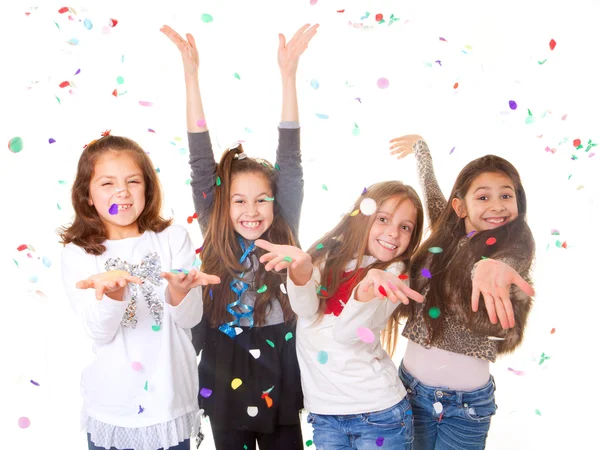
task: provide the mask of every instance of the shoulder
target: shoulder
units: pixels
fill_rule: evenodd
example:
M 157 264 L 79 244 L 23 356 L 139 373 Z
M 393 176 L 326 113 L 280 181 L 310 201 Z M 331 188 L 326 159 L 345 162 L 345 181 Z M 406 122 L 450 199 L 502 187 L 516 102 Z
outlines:
M 70 244 L 65 245 L 61 253 L 61 257 L 63 261 L 71 261 L 76 259 L 89 258 L 94 258 L 94 255 L 86 253 L 84 249 L 80 247 L 73 243 L 68 243 Z
M 174 224 L 167 227 L 166 229 L 159 233 L 156 233 L 159 241 L 163 242 L 168 243 L 169 246 L 174 247 L 182 246 L 186 241 L 190 239 L 188 231 L 181 225 L 177 224 Z

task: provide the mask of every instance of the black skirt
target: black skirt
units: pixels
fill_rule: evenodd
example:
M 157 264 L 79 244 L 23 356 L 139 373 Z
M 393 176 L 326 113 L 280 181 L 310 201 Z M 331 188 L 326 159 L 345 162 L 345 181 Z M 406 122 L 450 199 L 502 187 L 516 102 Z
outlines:
M 299 367 L 296 354 L 295 325 L 280 324 L 262 327 L 239 327 L 244 331 L 232 339 L 217 328 L 210 328 L 208 320 L 204 319 L 193 330 L 193 341 L 197 354 L 202 351 L 198 369 L 200 386 L 199 395 L 199 405 L 210 418 L 212 426 L 221 429 L 232 429 L 265 433 L 273 433 L 277 425 L 299 425 L 303 400 Z M 232 387 L 234 379 L 242 380 L 240 385 L 238 380 Z

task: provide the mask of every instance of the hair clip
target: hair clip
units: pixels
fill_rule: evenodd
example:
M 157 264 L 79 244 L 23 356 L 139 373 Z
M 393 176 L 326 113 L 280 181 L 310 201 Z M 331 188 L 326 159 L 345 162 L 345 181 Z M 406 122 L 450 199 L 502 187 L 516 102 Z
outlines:
M 247 158 L 247 154 L 244 152 L 242 152 L 235 155 L 234 158 L 235 159 L 241 160 Z
M 235 141 L 229 145 L 229 146 L 225 149 L 230 151 L 236 149 L 240 146 L 240 142 L 236 141 Z

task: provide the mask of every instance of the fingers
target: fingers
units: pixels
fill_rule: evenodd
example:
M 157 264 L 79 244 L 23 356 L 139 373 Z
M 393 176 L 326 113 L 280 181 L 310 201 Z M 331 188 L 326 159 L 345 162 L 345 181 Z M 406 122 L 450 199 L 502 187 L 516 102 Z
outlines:
M 296 32 L 290 41 L 291 44 L 292 40 L 294 43 L 310 26 L 310 24 L 306 24 L 296 31 Z
M 197 49 L 196 43 L 194 38 L 191 34 L 187 33 L 186 36 L 188 42 L 193 49 Z
M 285 36 L 284 35 L 280 33 L 278 36 L 279 38 L 279 51 L 283 50 L 285 48 L 286 44 Z
M 472 308 L 473 312 L 477 312 L 479 304 L 480 296 L 481 293 L 478 285 L 474 280 L 473 283 L 471 300 Z
M 76 288 L 79 289 L 88 289 L 93 287 L 93 283 L 92 281 L 88 279 L 89 280 L 82 280 L 76 283 Z
M 400 289 L 405 296 L 411 299 L 420 303 L 423 303 L 424 299 L 424 297 L 419 293 L 410 288 L 403 283 L 399 284 Z
M 509 328 L 508 327 L 508 320 L 507 315 L 505 310 L 505 306 L 502 301 L 498 296 L 490 296 L 493 298 L 495 310 L 497 314 L 500 323 L 503 329 Z
M 515 270 L 513 278 L 511 280 L 511 284 L 514 284 L 526 294 L 530 296 L 534 296 L 535 292 L 532 286 L 528 284 Z
M 255 239 L 255 246 L 263 249 L 268 251 L 269 252 L 274 252 L 276 248 L 276 244 L 273 244 L 265 240 L 261 239 L 257 239 L 256 241 Z
M 497 314 L 495 310 L 495 305 L 493 297 L 488 293 L 482 293 L 488 314 L 489 317 L 492 324 L 497 324 L 498 320 Z
M 515 325 L 515 321 L 514 312 L 512 304 L 508 290 L 504 292 L 501 292 L 497 299 L 497 303 L 500 302 L 503 306 L 507 320 L 505 328 L 513 328 Z
M 141 284 L 143 283 L 141 279 L 138 277 L 130 275 L 126 276 L 120 280 L 124 280 L 124 281 L 133 283 L 137 284 Z M 124 286 L 126 283 L 123 284 L 123 285 Z

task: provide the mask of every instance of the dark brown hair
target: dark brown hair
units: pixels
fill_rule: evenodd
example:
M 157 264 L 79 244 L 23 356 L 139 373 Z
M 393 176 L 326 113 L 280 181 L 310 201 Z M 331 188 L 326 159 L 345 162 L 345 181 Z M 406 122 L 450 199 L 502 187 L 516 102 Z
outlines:
M 349 274 L 344 277 L 344 270 L 347 264 L 354 259 L 360 262 L 367 252 L 368 238 L 371 227 L 376 219 L 377 214 L 369 215 L 347 213 L 334 228 L 311 246 L 308 252 L 312 259 L 314 265 L 322 267 L 321 272 L 321 282 L 325 289 L 318 292 L 320 300 L 319 316 L 322 317 L 325 311 L 327 299 L 334 296 L 340 285 L 356 275 L 360 264 Z M 422 203 L 416 191 L 410 186 L 406 185 L 399 181 L 387 181 L 374 184 L 365 190 L 356 201 L 353 211 L 359 208 L 361 201 L 366 198 L 370 198 L 374 200 L 379 208 L 388 198 L 398 195 L 402 197 L 396 206 L 409 199 L 418 211 L 415 226 L 412 232 L 409 244 L 405 252 L 388 262 L 377 261 L 366 268 L 361 275 L 355 279 L 358 284 L 366 275 L 367 271 L 373 268 L 383 270 L 390 265 L 397 262 L 403 262 L 406 267 L 405 272 L 408 273 L 411 265 L 410 260 L 421 240 L 424 220 Z M 382 340 L 387 350 L 392 354 L 397 342 L 397 314 L 395 313 L 391 318 L 382 336 Z
M 170 225 L 171 221 L 161 217 L 162 201 L 162 192 L 158 177 L 150 159 L 144 150 L 134 141 L 126 137 L 106 135 L 85 147 L 79 159 L 76 176 L 72 189 L 71 197 L 76 217 L 71 225 L 60 228 L 58 233 L 61 238 L 60 243 L 64 244 L 73 243 L 93 255 L 102 255 L 107 248 L 102 244 L 108 237 L 106 228 L 93 205 L 89 205 L 90 191 L 90 185 L 94 172 L 95 164 L 101 156 L 111 151 L 120 154 L 126 153 L 131 156 L 143 173 L 145 185 L 145 206 L 137 221 L 138 227 L 140 232 L 148 230 L 160 233 Z
M 210 216 L 201 254 L 203 272 L 219 276 L 222 283 L 203 290 L 204 310 L 210 321 L 210 327 L 217 327 L 233 319 L 226 310 L 227 304 L 236 300 L 236 295 L 230 288 L 230 282 L 246 269 L 239 261 L 242 251 L 230 217 L 230 188 L 234 177 L 239 174 L 248 173 L 264 177 L 272 190 L 273 196 L 277 197 L 276 186 L 278 171 L 266 160 L 247 157 L 240 159 L 236 156 L 243 153 L 242 144 L 233 149 L 229 149 L 224 152 L 216 169 L 216 175 L 220 181 L 215 190 L 213 210 Z M 256 326 L 264 325 L 271 306 L 270 299 L 276 297 L 281 305 L 286 322 L 294 321 L 296 317 L 291 308 L 288 297 L 280 290 L 280 285 L 285 282 L 285 273 L 265 272 L 264 265 L 260 264 L 253 281 L 255 286 L 268 286 L 265 292 L 257 294 L 253 315 Z M 261 238 L 276 244 L 299 246 L 290 227 L 281 214 L 277 202 L 274 202 L 273 223 Z M 266 252 L 257 247 L 255 252 L 258 258 Z
M 457 298 L 461 302 L 470 304 L 472 286 L 471 277 L 471 270 L 474 264 L 483 258 L 517 257 L 525 262 L 525 267 L 530 267 L 534 254 L 534 243 L 532 234 L 526 222 L 527 203 L 524 189 L 518 172 L 512 164 L 503 158 L 493 155 L 487 155 L 469 162 L 460 172 L 452 189 L 451 196 L 440 216 L 431 225 L 431 235 L 420 247 L 414 256 L 410 279 L 417 280 L 414 289 L 421 292 L 429 285 L 429 291 L 426 295 L 427 308 L 423 308 L 423 316 L 432 340 L 443 332 L 444 320 L 448 305 L 446 299 Z M 483 173 L 502 173 L 509 177 L 513 182 L 519 215 L 516 219 L 500 227 L 475 233 L 463 249 L 459 249 L 459 243 L 466 235 L 464 219 L 458 216 L 452 206 L 452 199 L 457 198 L 463 201 L 474 180 Z M 441 313 L 435 320 L 429 316 L 428 312 L 431 307 L 438 307 Z M 425 278 L 420 274 L 423 267 L 429 268 L 432 278 Z M 437 247 L 444 249 L 442 253 L 433 255 L 427 249 Z M 497 242 L 493 245 L 487 245 L 486 241 L 493 236 Z M 411 314 L 415 314 L 414 304 L 410 304 Z M 480 308 L 480 312 L 486 308 Z

